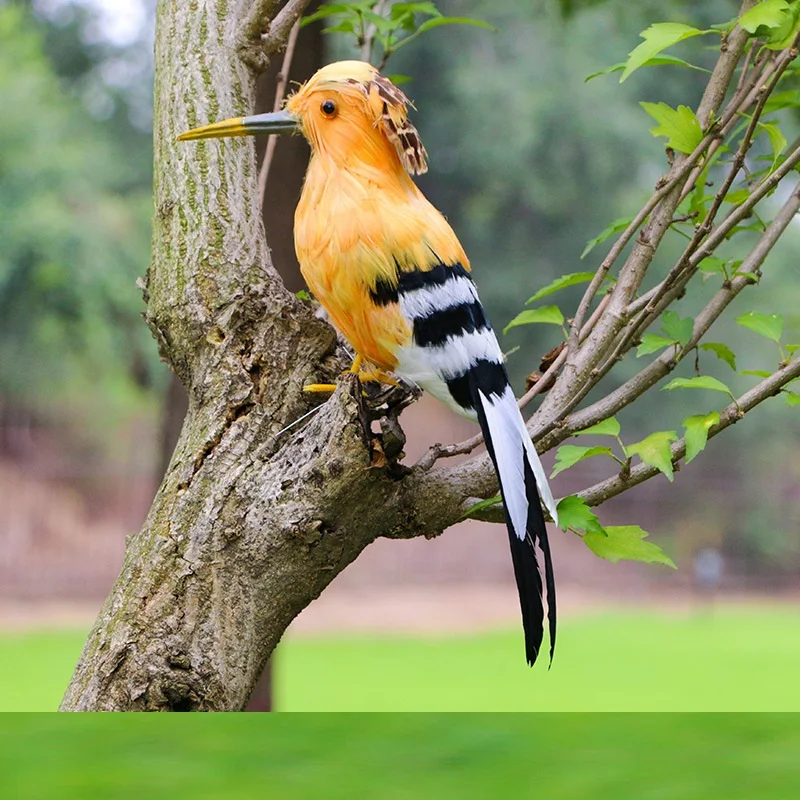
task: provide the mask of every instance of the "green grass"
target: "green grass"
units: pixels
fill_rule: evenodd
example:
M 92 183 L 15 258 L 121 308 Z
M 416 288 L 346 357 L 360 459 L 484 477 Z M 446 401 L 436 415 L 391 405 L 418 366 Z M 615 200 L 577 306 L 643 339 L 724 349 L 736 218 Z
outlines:
M 556 661 L 549 672 L 544 663 L 531 670 L 524 665 L 519 631 L 472 636 L 435 638 L 374 636 L 291 639 L 279 648 L 276 663 L 276 703 L 281 710 L 332 710 L 617 711 L 800 711 L 800 609 L 789 607 L 760 609 L 728 607 L 694 615 L 642 613 L 605 613 L 592 617 L 565 619 L 560 628 Z M 0 636 L 0 710 L 55 710 L 82 646 L 82 632 L 39 632 Z
M 545 662 L 530 670 L 524 662 L 519 631 L 473 637 L 436 639 L 363 637 L 295 640 L 277 653 L 277 703 L 285 710 L 597 711 L 800 711 L 800 609 L 725 609 L 694 615 L 648 613 L 613 613 L 567 620 L 560 626 L 556 658 L 549 672 Z
M 638 800 L 789 800 L 796 797 L 800 773 L 800 729 L 791 715 L 373 715 L 344 714 L 340 715 L 146 715 L 6 716 L 0 724 L 0 786 L 4 797 L 26 800 L 156 800 L 188 797 L 194 800 L 250 800 L 254 798 L 349 800 L 372 798 L 384 800 L 519 798 Z

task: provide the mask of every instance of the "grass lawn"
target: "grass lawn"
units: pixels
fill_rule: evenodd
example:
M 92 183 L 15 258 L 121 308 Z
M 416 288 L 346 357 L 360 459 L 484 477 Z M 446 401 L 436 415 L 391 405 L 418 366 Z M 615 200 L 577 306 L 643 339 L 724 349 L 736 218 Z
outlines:
M 602 614 L 566 619 L 560 627 L 556 661 L 549 672 L 543 663 L 531 671 L 524 664 L 521 635 L 518 631 L 442 638 L 372 636 L 289 639 L 279 650 L 276 661 L 276 703 L 282 711 L 330 710 L 619 711 L 800 711 L 800 608 L 724 608 L 693 615 L 650 612 Z M 0 635 L 0 711 L 55 710 L 83 643 L 82 632 L 40 632 Z
M 476 715 L 414 714 L 254 715 L 7 715 L 0 725 L 0 789 L 5 797 L 26 800 L 176 800 L 251 800 L 255 798 L 350 800 L 419 800 L 425 798 L 469 800 L 540 797 L 558 800 L 795 800 L 800 779 L 800 731 L 792 715 Z

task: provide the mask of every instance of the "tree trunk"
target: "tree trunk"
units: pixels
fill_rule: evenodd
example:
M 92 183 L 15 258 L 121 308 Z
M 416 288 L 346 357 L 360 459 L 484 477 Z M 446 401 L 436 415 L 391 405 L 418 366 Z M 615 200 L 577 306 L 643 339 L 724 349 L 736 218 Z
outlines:
M 142 530 L 128 540 L 123 568 L 90 634 L 62 704 L 62 710 L 239 710 L 245 705 L 267 659 L 290 622 L 377 536 L 437 534 L 463 513 L 463 493 L 442 490 L 448 480 L 421 480 L 413 473 L 403 476 L 376 446 L 358 386 L 348 379 L 304 427 L 280 432 L 311 408 L 303 384 L 331 380 L 344 367 L 334 331 L 283 286 L 269 259 L 261 221 L 252 139 L 178 144 L 179 132 L 211 120 L 246 114 L 253 108 L 255 71 L 242 59 L 244 21 L 253 4 L 241 2 L 225 13 L 222 0 L 197 4 L 160 0 L 157 17 L 154 141 L 155 159 L 155 212 L 152 262 L 146 281 L 147 319 L 163 354 L 187 388 L 190 406 L 176 449 Z M 488 469 L 477 484 L 493 485 Z
M 307 143 L 299 136 L 278 138 L 276 155 L 271 164 L 267 195 L 262 204 L 262 217 L 274 266 L 287 289 L 296 292 L 305 286 L 295 254 L 293 230 L 294 207 L 300 194 L 309 154 Z M 289 72 L 292 81 L 303 82 L 312 76 L 323 64 L 322 25 L 318 22 L 306 28 L 296 47 Z M 273 656 L 266 663 L 245 710 L 253 712 L 273 711 Z M 279 71 L 282 67 L 281 59 L 275 58 L 257 82 L 256 95 L 256 114 L 271 111 L 274 105 L 275 89 Z M 255 139 L 259 172 L 266 147 L 267 136 Z M 311 14 L 319 4 L 311 1 L 306 12 Z

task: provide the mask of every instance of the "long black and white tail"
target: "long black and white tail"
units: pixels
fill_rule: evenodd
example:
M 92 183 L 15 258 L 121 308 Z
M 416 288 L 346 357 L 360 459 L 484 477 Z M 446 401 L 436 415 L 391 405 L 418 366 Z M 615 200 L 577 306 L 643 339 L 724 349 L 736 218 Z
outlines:
M 526 429 L 511 387 L 507 384 L 502 393 L 486 393 L 480 382 L 480 374 L 475 374 L 473 380 L 477 413 L 487 447 L 496 469 L 504 502 L 507 526 L 514 570 L 521 605 L 527 662 L 533 666 L 542 646 L 546 602 L 550 644 L 550 662 L 553 657 L 556 638 L 556 601 L 553 566 L 540 498 L 545 504 L 553 519 L 557 523 L 556 506 L 540 461 Z M 536 549 L 541 551 L 543 563 L 541 569 Z
M 497 473 L 504 502 L 514 570 L 520 598 L 528 663 L 533 665 L 542 645 L 546 603 L 549 626 L 551 661 L 556 637 L 556 603 L 552 563 L 540 498 L 556 522 L 556 507 L 544 472 L 526 429 L 508 380 L 501 349 L 483 310 L 469 272 L 461 264 L 439 265 L 424 271 L 398 272 L 396 284 L 378 282 L 370 296 L 379 307 L 398 302 L 402 314 L 412 326 L 412 337 L 408 344 L 398 349 L 396 374 L 428 391 L 458 413 L 478 420 Z M 542 568 L 539 564 L 538 552 L 542 553 Z

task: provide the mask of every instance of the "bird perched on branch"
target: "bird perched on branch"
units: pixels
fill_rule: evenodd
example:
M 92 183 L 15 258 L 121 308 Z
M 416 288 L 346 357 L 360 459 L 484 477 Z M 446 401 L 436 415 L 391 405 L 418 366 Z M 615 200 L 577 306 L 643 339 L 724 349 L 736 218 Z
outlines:
M 556 522 L 556 506 L 511 389 L 501 350 L 479 300 L 466 254 L 446 219 L 434 208 L 408 176 L 426 172 L 426 152 L 407 114 L 408 99 L 405 94 L 367 62 L 343 61 L 322 68 L 288 100 L 284 111 L 221 121 L 184 133 L 181 140 L 301 131 L 310 144 L 312 153 L 295 218 L 295 247 L 306 283 L 357 354 L 353 367 L 364 380 L 393 381 L 392 375 L 427 391 L 460 414 L 478 421 L 496 470 L 504 504 L 515 575 L 521 603 L 527 660 L 532 666 L 542 646 L 546 601 L 552 661 L 556 630 L 555 590 L 551 557 L 540 497 Z

